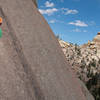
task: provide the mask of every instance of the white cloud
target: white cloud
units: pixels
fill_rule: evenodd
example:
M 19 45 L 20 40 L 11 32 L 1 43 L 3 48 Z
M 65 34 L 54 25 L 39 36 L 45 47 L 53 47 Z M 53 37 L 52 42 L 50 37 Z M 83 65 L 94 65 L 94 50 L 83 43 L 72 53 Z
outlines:
M 84 22 L 79 20 L 74 21 L 76 22 L 71 22 L 67 23 L 69 24 L 82 27 L 87 27 L 89 25 Z
M 81 30 L 77 28 L 71 31 L 75 32 L 81 32 Z
M 82 32 L 86 33 L 88 31 L 86 30 L 82 30 L 78 28 L 74 29 L 73 28 L 72 32 Z
M 53 23 L 51 24 L 55 23 L 55 20 L 50 20 L 49 23 Z
M 53 13 L 58 11 L 58 9 L 54 8 L 50 9 L 43 10 L 45 9 L 39 9 L 40 13 L 43 14 L 52 15 Z
M 79 11 L 75 9 L 63 8 L 62 9 L 62 10 L 65 15 L 72 14 L 77 14 L 78 12 Z
M 88 24 L 92 26 L 95 26 L 96 24 L 96 22 L 94 21 L 90 21 Z
M 87 30 L 83 30 L 83 32 L 87 32 Z
M 54 7 L 54 3 L 52 1 L 51 3 L 48 1 L 46 1 L 45 4 L 46 7 Z

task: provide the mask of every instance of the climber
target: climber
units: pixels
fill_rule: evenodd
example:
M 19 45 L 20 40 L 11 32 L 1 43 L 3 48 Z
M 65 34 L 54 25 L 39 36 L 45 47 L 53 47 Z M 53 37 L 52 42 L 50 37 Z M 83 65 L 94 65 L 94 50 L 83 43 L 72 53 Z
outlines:
M 0 27 L 2 25 L 2 18 L 0 16 Z M 0 28 L 0 39 L 2 36 L 2 29 Z

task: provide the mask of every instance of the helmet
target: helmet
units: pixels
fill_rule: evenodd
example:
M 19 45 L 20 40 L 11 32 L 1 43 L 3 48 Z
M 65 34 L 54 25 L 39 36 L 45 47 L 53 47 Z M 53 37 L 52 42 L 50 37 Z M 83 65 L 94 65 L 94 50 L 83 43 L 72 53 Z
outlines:
M 2 24 L 2 18 L 0 16 L 0 24 Z

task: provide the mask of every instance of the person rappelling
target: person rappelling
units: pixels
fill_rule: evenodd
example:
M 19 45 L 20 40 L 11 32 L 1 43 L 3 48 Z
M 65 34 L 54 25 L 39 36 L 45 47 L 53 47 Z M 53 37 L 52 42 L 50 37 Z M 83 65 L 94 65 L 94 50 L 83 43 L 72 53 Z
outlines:
M 0 27 L 2 25 L 2 17 L 0 17 Z M 0 28 L 0 39 L 2 36 L 2 29 Z

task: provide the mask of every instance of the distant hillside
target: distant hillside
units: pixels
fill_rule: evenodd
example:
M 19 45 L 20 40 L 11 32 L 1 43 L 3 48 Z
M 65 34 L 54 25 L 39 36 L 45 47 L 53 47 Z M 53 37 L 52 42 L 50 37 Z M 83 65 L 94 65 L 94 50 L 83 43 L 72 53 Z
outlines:
M 92 40 L 94 41 L 88 41 L 88 43 L 80 46 L 79 47 L 76 43 L 75 45 L 73 44 L 67 43 L 69 42 L 64 42 L 63 40 L 59 40 L 59 42 L 66 57 L 66 60 L 69 61 L 69 62 L 72 66 L 73 71 L 76 73 L 77 77 L 78 77 L 85 83 L 92 94 L 94 95 L 95 99 L 96 100 L 100 100 L 100 93 L 99 95 L 100 91 L 100 33 L 98 33 L 96 37 Z

